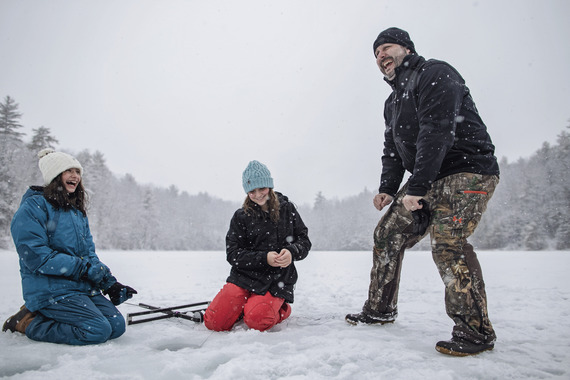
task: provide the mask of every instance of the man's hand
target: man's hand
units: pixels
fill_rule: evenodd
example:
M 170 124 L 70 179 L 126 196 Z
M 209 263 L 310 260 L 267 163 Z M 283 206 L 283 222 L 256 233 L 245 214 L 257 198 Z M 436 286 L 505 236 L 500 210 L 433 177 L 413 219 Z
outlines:
M 381 193 L 379 194 L 378 194 L 374 197 L 373 202 L 374 206 L 380 211 L 386 206 L 392 202 L 393 198 L 393 197 L 385 193 Z
M 428 203 L 424 199 L 420 199 L 419 203 L 422 207 L 411 212 L 413 220 L 413 234 L 417 236 L 424 236 L 431 222 L 431 216 L 430 207 Z
M 423 207 L 419 202 L 422 198 L 423 197 L 419 196 L 405 195 L 403 199 L 402 198 L 402 203 L 406 209 L 406 210 L 410 211 L 414 211 L 420 209 Z

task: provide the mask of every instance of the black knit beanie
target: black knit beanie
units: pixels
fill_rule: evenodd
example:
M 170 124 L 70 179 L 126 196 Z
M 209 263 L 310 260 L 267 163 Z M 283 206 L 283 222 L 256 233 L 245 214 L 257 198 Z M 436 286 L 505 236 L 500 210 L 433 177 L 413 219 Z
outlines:
M 413 54 L 417 54 L 415 50 L 414 44 L 411 40 L 408 33 L 401 29 L 395 27 L 391 27 L 381 32 L 378 36 L 374 42 L 373 46 L 373 50 L 374 56 L 378 46 L 387 43 L 394 43 L 402 46 L 409 49 Z

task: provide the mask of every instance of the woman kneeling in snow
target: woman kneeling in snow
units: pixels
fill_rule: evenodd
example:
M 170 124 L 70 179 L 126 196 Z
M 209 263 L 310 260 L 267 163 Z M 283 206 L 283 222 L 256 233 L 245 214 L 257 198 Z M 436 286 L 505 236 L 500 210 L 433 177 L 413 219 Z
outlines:
M 308 231 L 294 205 L 288 201 L 287 197 L 273 190 L 273 180 L 267 167 L 257 161 L 251 161 L 242 176 L 244 190 L 248 194 L 242 207 L 234 213 L 226 239 L 227 260 L 231 266 L 231 271 L 226 284 L 215 297 L 205 312 L 204 319 L 206 328 L 217 331 L 228 331 L 242 317 L 248 327 L 261 331 L 267 330 L 286 319 L 290 314 L 294 288 L 298 275 L 293 262 L 306 258 L 311 247 Z
M 32 186 L 24 195 L 19 208 L 12 220 L 11 231 L 19 257 L 23 293 L 25 305 L 4 323 L 3 331 L 19 331 L 34 340 L 75 345 L 97 344 L 121 336 L 125 331 L 125 320 L 115 305 L 122 303 L 137 292 L 133 289 L 118 282 L 107 267 L 98 259 L 86 215 L 86 194 L 81 180 L 83 169 L 79 162 L 70 155 L 44 148 L 39 154 L 39 166 L 44 179 L 44 187 Z M 101 290 L 110 297 L 111 302 L 101 294 Z

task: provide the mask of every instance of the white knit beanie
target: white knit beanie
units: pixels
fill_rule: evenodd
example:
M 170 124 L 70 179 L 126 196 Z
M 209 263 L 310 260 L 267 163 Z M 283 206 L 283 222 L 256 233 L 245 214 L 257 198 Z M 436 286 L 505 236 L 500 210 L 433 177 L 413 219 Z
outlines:
M 52 182 L 52 180 L 65 171 L 72 168 L 78 168 L 82 177 L 83 175 L 83 169 L 79 161 L 70 155 L 62 152 L 56 152 L 50 148 L 42 149 L 38 154 L 39 160 L 39 167 L 44 179 L 44 186 L 46 186 Z

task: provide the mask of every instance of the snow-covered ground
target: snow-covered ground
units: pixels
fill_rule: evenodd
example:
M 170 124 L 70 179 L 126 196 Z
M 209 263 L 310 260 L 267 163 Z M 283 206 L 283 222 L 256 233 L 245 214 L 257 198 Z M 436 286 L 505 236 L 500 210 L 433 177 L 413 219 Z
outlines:
M 569 280 L 570 252 L 479 252 L 486 282 L 490 316 L 499 338 L 494 350 L 474 357 L 458 358 L 441 355 L 433 349 L 436 341 L 450 338 L 452 322 L 444 313 L 443 286 L 428 252 L 408 252 L 404 262 L 400 292 L 399 317 L 395 324 L 380 326 L 350 326 L 343 320 L 346 313 L 359 311 L 367 293 L 371 256 L 370 252 L 311 252 L 307 259 L 296 264 L 300 275 L 292 317 L 268 332 L 251 331 L 240 323 L 229 333 L 212 333 L 201 324 L 181 319 L 170 319 L 128 326 L 126 334 L 119 339 L 95 346 L 77 347 L 35 342 L 18 333 L 0 333 L 0 377 L 14 379 L 330 379 L 570 379 L 570 284 Z M 130 303 L 142 302 L 165 307 L 211 299 L 223 284 L 229 271 L 224 252 L 138 252 L 104 251 L 98 254 L 111 268 L 120 281 L 136 288 L 140 292 Z M 2 291 L 0 314 L 2 322 L 22 305 L 17 256 L 13 251 L 0 251 L 0 284 Z M 121 312 L 127 313 L 143 310 L 135 305 L 120 305 Z

